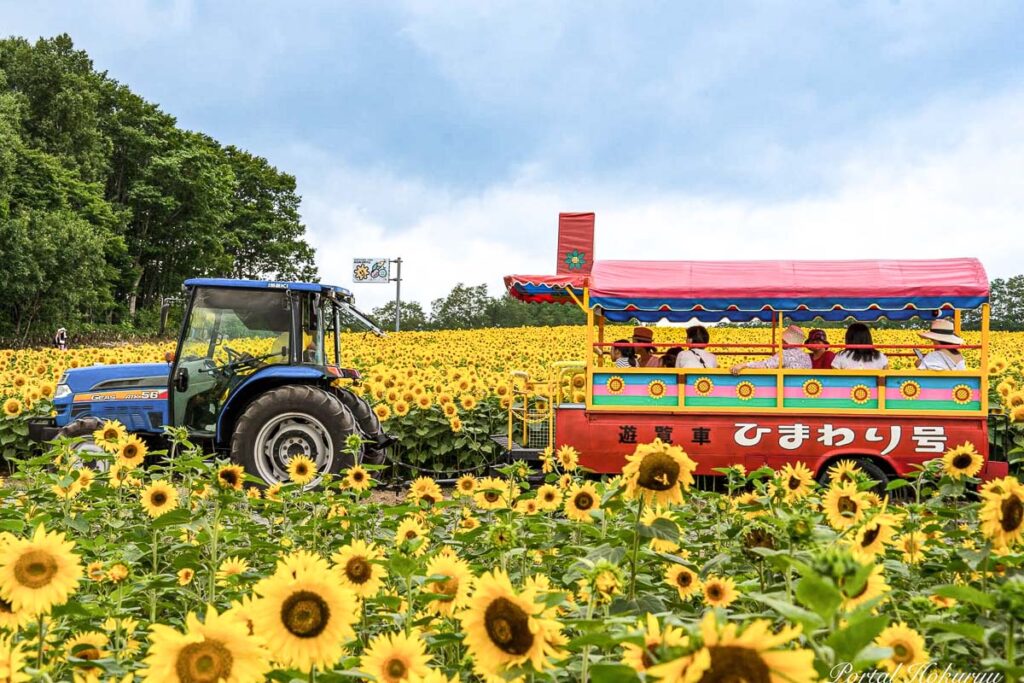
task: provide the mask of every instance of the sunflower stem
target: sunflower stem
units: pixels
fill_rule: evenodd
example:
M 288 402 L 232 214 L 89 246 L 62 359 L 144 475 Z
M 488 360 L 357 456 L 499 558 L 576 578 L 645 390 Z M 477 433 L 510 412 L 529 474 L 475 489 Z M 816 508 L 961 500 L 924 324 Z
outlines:
M 588 683 L 589 677 L 589 665 L 590 645 L 585 645 L 582 653 L 581 676 L 581 683 Z M 588 622 L 593 618 L 594 606 L 594 591 L 590 590 L 591 594 L 587 607 L 586 618 Z
M 42 671 L 43 665 L 43 656 L 45 637 L 45 614 L 41 613 L 38 618 L 38 639 L 37 664 L 37 669 Z
M 639 545 L 641 518 L 644 505 L 644 498 L 641 494 L 638 499 L 634 531 L 634 535 L 631 559 L 631 565 L 630 588 L 629 595 L 631 600 L 635 599 L 636 590 L 637 564 Z
M 208 593 L 210 605 L 215 603 L 216 585 L 216 573 L 218 565 L 218 552 L 219 518 L 220 513 L 219 502 L 219 492 L 215 492 L 213 498 L 214 507 L 210 532 L 210 562 L 208 582 Z
M 154 586 L 151 591 L 150 600 L 150 623 L 156 623 L 157 595 L 156 581 L 158 562 L 158 537 L 159 533 L 157 528 L 154 528 L 152 535 L 152 570 Z

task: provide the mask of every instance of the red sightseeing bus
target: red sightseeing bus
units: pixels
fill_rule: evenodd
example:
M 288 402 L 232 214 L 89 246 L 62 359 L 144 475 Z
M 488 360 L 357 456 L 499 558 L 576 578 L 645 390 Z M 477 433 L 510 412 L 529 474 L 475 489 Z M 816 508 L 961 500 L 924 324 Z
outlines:
M 530 457 L 547 447 L 574 446 L 581 454 L 581 465 L 600 473 L 617 473 L 637 444 L 659 439 L 682 446 L 698 464 L 697 474 L 713 474 L 715 469 L 739 463 L 748 469 L 802 462 L 819 477 L 838 459 L 854 459 L 879 482 L 908 474 L 913 465 L 941 456 L 950 448 L 971 443 L 984 459 L 983 479 L 1007 475 L 1008 465 L 988 458 L 988 358 L 989 324 L 988 279 L 980 262 L 970 258 L 935 260 L 758 261 L 590 261 L 590 253 L 563 238 L 558 262 L 570 266 L 555 276 L 509 275 L 505 280 L 509 295 L 528 303 L 574 303 L 587 314 L 587 355 L 583 361 L 556 363 L 549 378 L 537 379 L 517 372 L 506 441 L 514 457 Z M 735 375 L 726 368 L 616 367 L 607 360 L 606 323 L 702 322 L 769 323 L 764 344 L 708 344 L 721 360 L 733 356 L 777 356 L 782 367 L 784 328 L 817 320 L 869 322 L 923 318 L 922 329 L 938 318 L 950 319 L 959 335 L 962 312 L 978 310 L 981 326 L 980 343 L 959 345 L 968 361 L 966 370 L 922 371 L 912 361 L 904 368 L 876 370 L 751 369 Z M 916 353 L 934 348 L 924 340 L 918 345 L 874 345 L 889 357 L 916 359 Z M 687 344 L 653 342 L 660 349 Z

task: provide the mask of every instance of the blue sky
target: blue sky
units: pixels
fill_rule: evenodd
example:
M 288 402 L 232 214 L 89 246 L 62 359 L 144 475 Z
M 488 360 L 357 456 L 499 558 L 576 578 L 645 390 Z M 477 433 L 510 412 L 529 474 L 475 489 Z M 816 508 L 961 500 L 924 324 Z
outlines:
M 105 70 L 191 127 L 264 156 L 298 178 L 305 219 L 324 279 L 347 286 L 352 256 L 402 255 L 406 261 L 404 293 L 426 303 L 458 282 L 487 282 L 496 294 L 504 272 L 552 272 L 557 211 L 597 211 L 596 252 L 601 258 L 795 258 L 979 256 L 994 277 L 1024 271 L 1019 233 L 1024 203 L 1024 4 L 1013 2 L 733 2 L 727 3 L 525 2 L 145 2 L 0 2 L 0 33 L 34 37 L 66 32 Z M 387 287 L 363 285 L 355 293 L 367 308 L 391 296 Z

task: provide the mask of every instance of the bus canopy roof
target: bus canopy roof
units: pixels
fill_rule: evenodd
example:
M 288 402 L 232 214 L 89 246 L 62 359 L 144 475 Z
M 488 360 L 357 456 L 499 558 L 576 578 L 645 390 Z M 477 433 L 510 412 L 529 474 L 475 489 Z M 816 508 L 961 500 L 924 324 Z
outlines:
M 595 261 L 590 275 L 533 276 L 507 275 L 504 282 L 511 296 L 527 302 L 572 302 L 571 292 L 582 301 L 583 287 L 589 287 L 589 305 L 612 322 L 625 322 L 634 318 L 648 323 L 659 320 L 686 321 L 695 318 L 704 322 L 771 320 L 773 312 L 782 312 L 794 321 L 806 321 L 819 317 L 829 320 L 855 319 L 868 322 L 882 318 L 899 320 L 957 309 L 974 309 L 988 301 L 989 285 L 984 268 L 976 258 L 931 260 L 741 261 Z

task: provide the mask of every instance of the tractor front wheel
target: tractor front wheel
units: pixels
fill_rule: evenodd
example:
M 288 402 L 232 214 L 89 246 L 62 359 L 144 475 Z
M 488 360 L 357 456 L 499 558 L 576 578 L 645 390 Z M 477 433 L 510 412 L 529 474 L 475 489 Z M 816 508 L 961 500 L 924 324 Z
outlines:
M 80 457 L 84 455 L 83 462 L 88 466 L 101 472 L 109 469 L 110 457 L 101 457 L 106 455 L 106 451 L 96 443 L 93 434 L 102 427 L 103 421 L 95 417 L 81 417 L 67 424 L 57 434 L 57 438 L 81 438 L 71 449 Z
M 231 445 L 232 460 L 242 465 L 248 473 L 263 480 L 268 485 L 289 481 L 288 464 L 293 457 L 304 455 L 315 463 L 318 475 L 308 486 L 312 487 L 318 484 L 323 474 L 337 472 L 352 465 L 352 458 L 344 452 L 346 438 L 356 431 L 355 421 L 345 406 L 333 395 L 317 387 L 302 385 L 293 385 L 273 389 L 261 395 L 249 404 L 236 424 Z

